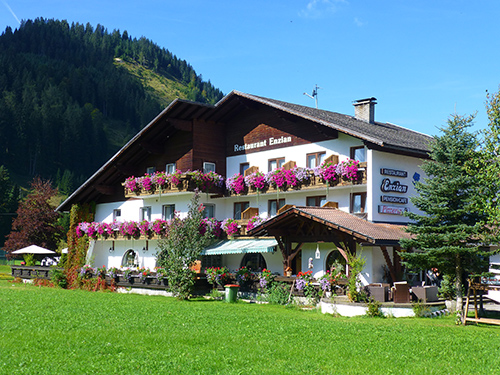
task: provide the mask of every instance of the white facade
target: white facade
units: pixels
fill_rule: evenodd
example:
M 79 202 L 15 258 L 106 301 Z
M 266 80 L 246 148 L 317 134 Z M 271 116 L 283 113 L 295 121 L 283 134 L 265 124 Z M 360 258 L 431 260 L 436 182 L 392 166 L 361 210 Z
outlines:
M 194 103 L 174 102 L 138 134 L 70 197 L 62 206 L 74 203 L 97 201 L 94 221 L 109 223 L 116 221 L 134 221 L 164 219 L 164 205 L 175 209 L 181 218 L 186 216 L 193 193 L 188 191 L 167 191 L 162 194 L 140 195 L 128 198 L 110 188 L 123 189 L 122 184 L 127 177 L 122 170 L 135 170 L 135 176 L 145 174 L 148 167 L 155 164 L 157 172 L 174 163 L 192 166 L 209 164 L 225 171 L 225 178 L 241 172 L 242 164 L 258 168 L 260 172 L 268 172 L 272 159 L 279 159 L 283 162 L 295 162 L 297 167 L 307 167 L 308 154 L 321 154 L 325 158 L 337 156 L 339 162 L 347 160 L 362 148 L 364 157 L 360 162 L 366 178 L 362 183 L 344 183 L 333 186 L 318 184 L 303 189 L 234 196 L 217 196 L 205 193 L 200 194 L 200 203 L 211 208 L 217 221 L 233 217 L 237 206 L 247 205 L 258 210 L 260 218 L 267 219 L 276 213 L 269 210 L 273 201 L 280 205 L 306 206 L 313 200 L 330 203 L 342 211 L 355 214 L 375 223 L 405 224 L 409 221 L 402 213 L 415 210 L 409 198 L 415 195 L 414 182 L 424 176 L 419 167 L 428 150 L 423 145 L 430 137 L 388 124 L 372 123 L 373 112 L 365 119 L 302 107 L 234 91 L 212 108 Z M 139 240 L 109 239 L 92 241 L 86 260 L 96 266 L 117 267 L 126 265 L 125 256 L 130 250 L 135 253 L 134 266 L 155 269 L 158 239 Z M 309 270 L 311 263 L 314 277 L 324 275 L 328 254 L 338 251 L 333 243 L 304 243 L 295 266 L 297 272 Z M 385 261 L 380 247 L 357 244 L 357 252 L 365 258 L 366 265 L 361 277 L 364 284 L 383 281 Z M 283 257 L 278 247 L 274 253 L 262 253 L 267 268 L 276 273 L 283 274 Z M 221 262 L 233 271 L 242 266 L 243 254 L 225 254 L 220 257 Z M 390 258 L 394 259 L 394 247 L 389 245 L 385 248 Z M 370 98 L 370 112 L 376 103 Z M 410 135 L 411 141 L 406 144 L 405 135 Z M 190 117 L 190 113 L 199 113 L 199 117 Z M 172 141 L 177 133 L 180 142 Z M 201 118 L 208 112 L 206 122 Z M 94 186 L 103 187 L 102 194 L 98 189 Z M 281 143 L 273 143 L 277 139 L 282 139 Z M 161 133 L 168 125 L 170 130 Z M 249 106 L 240 105 L 251 101 Z M 384 135 L 390 138 L 387 143 Z M 231 116 L 224 118 L 231 111 Z
M 211 198 L 209 194 L 200 194 L 200 202 L 206 205 L 214 205 L 215 216 L 219 221 L 233 216 L 234 204 L 240 202 L 248 202 L 250 207 L 258 208 L 260 217 L 269 218 L 268 205 L 269 200 L 284 199 L 287 205 L 306 206 L 306 197 L 325 196 L 326 201 L 337 202 L 340 209 L 349 213 L 352 193 L 366 193 L 365 212 L 369 221 L 395 223 L 407 223 L 407 218 L 401 215 L 385 214 L 379 212 L 379 206 L 384 205 L 379 198 L 384 195 L 396 196 L 409 200 L 405 205 L 388 204 L 392 206 L 404 207 L 410 210 L 415 210 L 408 198 L 415 194 L 413 183 L 416 175 L 422 175 L 419 165 L 422 161 L 417 158 L 366 149 L 366 159 L 367 183 L 314 189 L 282 191 L 278 193 Z M 306 154 L 324 151 L 327 156 L 334 154 L 338 156 L 340 161 L 349 159 L 350 147 L 363 145 L 357 138 L 341 134 L 338 139 L 311 144 L 288 147 L 227 158 L 227 176 L 231 176 L 239 172 L 240 163 L 247 163 L 267 172 L 269 159 L 284 158 L 286 162 L 295 161 L 298 167 L 306 167 Z M 119 221 L 141 221 L 141 208 L 151 207 L 151 221 L 162 218 L 162 205 L 174 205 L 182 218 L 187 214 L 189 201 L 194 193 L 188 192 L 179 192 L 133 198 L 118 202 L 97 204 L 95 221 L 113 223 L 115 210 L 120 210 Z M 123 256 L 129 249 L 137 252 L 138 266 L 152 269 L 156 266 L 157 240 L 126 240 L 114 241 L 114 248 L 110 245 L 110 241 L 97 240 L 88 253 L 88 258 L 96 265 L 105 265 L 109 267 L 120 267 L 123 263 Z M 300 268 L 304 271 L 308 270 L 309 258 L 313 259 L 313 273 L 316 278 L 323 275 L 326 269 L 326 258 L 331 251 L 337 251 L 333 243 L 305 243 L 302 248 Z M 358 246 L 358 251 L 366 260 L 366 265 L 361 277 L 363 285 L 382 280 L 385 262 L 380 249 L 376 247 Z M 282 273 L 283 267 L 281 254 L 279 250 L 274 253 L 263 253 L 267 268 L 276 273 Z M 383 178 L 388 178 L 408 187 L 407 193 L 385 193 L 380 190 Z M 221 262 L 233 271 L 241 266 L 242 254 L 223 255 Z M 382 168 L 406 172 L 407 177 L 394 177 L 381 174 Z M 393 256 L 393 249 L 389 247 L 389 253 Z M 320 250 L 318 259 L 316 251 Z

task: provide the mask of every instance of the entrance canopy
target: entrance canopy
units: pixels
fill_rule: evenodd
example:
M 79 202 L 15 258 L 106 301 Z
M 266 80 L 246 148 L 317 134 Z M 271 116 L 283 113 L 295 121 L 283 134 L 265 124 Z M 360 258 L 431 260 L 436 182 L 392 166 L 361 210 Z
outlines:
M 217 255 L 234 254 L 257 253 L 271 253 L 275 251 L 277 243 L 276 239 L 239 239 L 233 240 L 221 241 L 203 250 L 201 254 L 204 255 Z
M 347 238 L 362 244 L 383 245 L 398 245 L 401 238 L 409 238 L 409 234 L 404 231 L 405 226 L 401 225 L 373 223 L 335 208 L 325 207 L 292 207 L 249 231 L 249 235 L 262 236 L 288 237 L 293 242 L 316 242 L 321 241 L 330 242 L 335 238 L 343 240 Z
M 348 254 L 356 254 L 356 244 L 376 246 L 380 248 L 385 259 L 393 280 L 399 279 L 400 267 L 399 255 L 394 251 L 394 262 L 390 258 L 386 246 L 392 246 L 397 249 L 401 248 L 399 242 L 401 238 L 410 238 L 410 234 L 404 231 L 405 226 L 401 225 L 373 223 L 335 208 L 325 207 L 297 207 L 293 206 L 276 216 L 257 226 L 247 233 L 252 236 L 274 236 L 283 255 L 284 270 L 291 267 L 293 258 L 300 252 L 303 243 L 331 242 L 335 244 L 337 248 L 344 258 L 348 261 Z

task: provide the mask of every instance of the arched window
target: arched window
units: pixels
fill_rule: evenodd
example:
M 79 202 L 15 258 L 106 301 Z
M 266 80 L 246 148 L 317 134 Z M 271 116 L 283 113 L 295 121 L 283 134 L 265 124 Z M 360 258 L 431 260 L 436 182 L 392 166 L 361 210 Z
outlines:
M 138 258 L 138 254 L 135 250 L 130 249 L 125 252 L 125 253 L 122 259 L 122 261 L 121 265 L 124 267 L 138 267 L 139 260 Z
M 332 270 L 332 267 L 337 268 L 341 268 L 343 272 L 346 272 L 346 264 L 347 264 L 346 260 L 340 252 L 340 251 L 336 250 L 332 250 L 328 255 L 326 259 L 325 270 Z
M 264 269 L 267 268 L 265 260 L 261 253 L 249 253 L 245 254 L 241 262 L 240 267 L 246 267 L 251 270 L 254 271 L 259 271 Z

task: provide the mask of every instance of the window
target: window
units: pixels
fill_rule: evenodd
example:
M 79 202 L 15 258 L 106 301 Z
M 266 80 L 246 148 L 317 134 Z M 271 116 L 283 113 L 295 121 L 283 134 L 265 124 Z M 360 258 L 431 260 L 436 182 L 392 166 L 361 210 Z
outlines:
M 242 212 L 246 210 L 249 206 L 249 202 L 235 202 L 234 205 L 234 211 L 233 218 L 236 220 L 240 220 L 242 217 Z
M 138 262 L 139 264 L 137 253 L 133 250 L 127 250 L 123 256 L 121 266 L 124 267 L 129 267 L 133 268 L 134 267 L 138 267 Z
M 121 219 L 121 209 L 114 209 L 113 212 L 113 221 L 120 221 Z
M 169 220 L 174 218 L 175 212 L 175 205 L 173 204 L 169 204 L 167 205 L 163 205 L 162 208 L 162 216 L 163 220 Z
M 324 205 L 326 202 L 326 196 L 314 196 L 310 197 L 307 197 L 306 200 L 306 206 L 320 207 Z
M 261 271 L 266 268 L 267 268 L 266 262 L 264 258 L 261 253 L 249 253 L 245 254 L 241 262 L 240 267 L 246 267 L 251 270 L 255 272 L 256 271 Z
M 350 212 L 353 213 L 364 213 L 365 211 L 366 197 L 366 192 L 362 192 L 364 193 L 352 193 L 351 196 L 351 205 Z
M 360 162 L 366 162 L 366 158 L 365 147 L 363 146 L 358 146 L 356 147 L 351 147 L 350 150 L 350 158 L 354 160 L 356 160 Z
M 326 153 L 324 152 L 318 152 L 316 153 L 307 154 L 306 157 L 306 166 L 309 168 L 314 168 L 320 166 L 323 161 L 325 158 Z
M 244 163 L 240 163 L 240 169 L 239 173 L 242 175 L 244 175 L 244 173 L 250 166 L 248 162 Z
M 268 170 L 271 171 L 277 168 L 281 168 L 285 163 L 285 159 L 284 157 L 282 158 L 269 159 L 268 164 Z
M 203 217 L 206 218 L 214 218 L 215 216 L 215 205 L 213 204 L 205 204 L 204 206 Z
M 147 167 L 146 172 L 148 174 L 154 174 L 156 171 L 156 167 Z
M 170 164 L 166 164 L 166 168 L 165 170 L 167 174 L 171 174 L 175 173 L 176 169 L 176 163 L 168 163 Z
M 204 162 L 203 165 L 203 171 L 204 173 L 215 172 L 216 170 L 216 164 L 212 162 Z
M 268 216 L 274 216 L 278 213 L 276 212 L 285 205 L 285 199 L 280 199 L 278 200 L 269 200 L 268 203 Z
M 222 255 L 202 255 L 201 262 L 202 271 L 206 269 L 206 268 L 215 267 L 221 267 L 223 266 L 222 261 Z
M 331 273 L 335 272 L 335 274 L 339 272 L 343 272 L 345 273 L 347 269 L 346 265 L 347 265 L 346 259 L 343 256 L 338 250 L 332 250 L 328 255 L 326 259 L 326 265 L 325 270 L 330 270 Z
M 151 207 L 149 206 L 145 206 L 147 207 L 141 207 L 140 210 L 140 219 L 141 221 L 145 220 L 146 221 L 150 221 L 151 219 Z

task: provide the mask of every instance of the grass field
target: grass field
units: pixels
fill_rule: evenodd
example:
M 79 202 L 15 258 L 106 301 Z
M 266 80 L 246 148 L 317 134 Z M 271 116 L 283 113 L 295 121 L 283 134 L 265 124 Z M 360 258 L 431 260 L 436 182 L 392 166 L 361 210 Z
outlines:
M 278 306 L 249 304 L 241 301 L 235 304 L 206 300 L 184 301 L 163 297 L 42 288 L 0 280 L 0 374 L 295 374 L 500 374 L 500 326 L 456 326 L 453 317 L 429 319 L 401 318 L 346 318 L 327 316 L 316 312 Z

